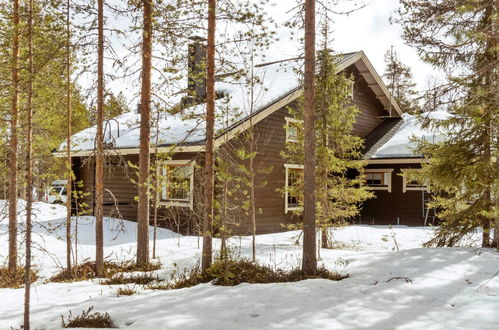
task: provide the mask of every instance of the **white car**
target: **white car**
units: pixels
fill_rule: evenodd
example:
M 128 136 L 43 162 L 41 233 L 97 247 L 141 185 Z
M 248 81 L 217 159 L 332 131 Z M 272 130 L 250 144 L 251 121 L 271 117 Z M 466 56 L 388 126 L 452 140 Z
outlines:
M 46 202 L 53 204 L 59 203 L 61 204 L 65 204 L 67 200 L 66 180 L 58 180 L 53 182 L 46 196 Z

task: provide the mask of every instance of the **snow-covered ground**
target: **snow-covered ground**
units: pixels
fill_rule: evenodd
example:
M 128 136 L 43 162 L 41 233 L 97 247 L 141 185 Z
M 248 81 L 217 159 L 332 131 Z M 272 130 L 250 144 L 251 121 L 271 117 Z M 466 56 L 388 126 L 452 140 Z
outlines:
M 294 283 L 264 284 L 243 284 L 233 287 L 223 287 L 205 284 L 190 288 L 170 291 L 153 291 L 137 287 L 139 294 L 117 297 L 116 291 L 119 286 L 100 285 L 96 280 L 71 283 L 46 283 L 46 279 L 59 270 L 65 259 L 64 227 L 58 226 L 64 222 L 65 207 L 36 203 L 37 222 L 34 228 L 34 263 L 42 277 L 32 288 L 32 328 L 45 329 L 61 329 L 61 315 L 67 316 L 70 310 L 75 315 L 93 305 L 95 311 L 108 312 L 119 328 L 131 329 L 403 329 L 499 329 L 499 275 L 493 277 L 499 270 L 499 254 L 493 250 L 470 247 L 450 248 L 422 248 L 420 244 L 431 236 L 432 228 L 369 226 L 351 226 L 333 231 L 337 249 L 320 251 L 321 262 L 332 270 L 350 274 L 350 278 L 337 282 L 322 280 L 310 280 Z M 164 229 L 159 229 L 157 253 L 163 269 L 153 273 L 168 279 L 171 274 L 195 266 L 199 259 L 201 241 L 196 237 L 186 237 Z M 301 246 L 295 244 L 298 232 L 257 236 L 257 251 L 259 262 L 280 268 L 298 266 L 301 256 Z M 105 254 L 109 259 L 128 260 L 135 256 L 136 223 L 106 218 L 105 227 Z M 0 289 L 0 330 L 20 326 L 22 318 L 23 289 Z M 83 217 L 78 220 L 78 257 L 80 261 L 94 256 L 93 217 Z M 251 241 L 249 237 L 238 237 L 231 240 L 232 248 L 246 258 L 250 256 Z M 7 220 L 0 221 L 0 262 L 5 262 L 7 253 Z

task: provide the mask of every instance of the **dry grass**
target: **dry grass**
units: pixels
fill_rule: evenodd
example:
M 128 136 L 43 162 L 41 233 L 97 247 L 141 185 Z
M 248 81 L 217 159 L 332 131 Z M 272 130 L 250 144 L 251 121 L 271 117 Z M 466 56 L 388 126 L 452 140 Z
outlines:
M 83 311 L 82 315 L 74 316 L 72 315 L 71 310 L 66 320 L 63 316 L 61 316 L 63 328 L 116 328 L 109 314 L 107 313 L 101 314 L 103 313 L 93 312 L 92 314 L 93 306 L 88 309 Z
M 97 278 L 95 270 L 96 269 L 94 261 L 89 261 L 82 264 L 72 267 L 71 271 L 63 270 L 50 278 L 50 281 L 57 282 L 71 282 L 88 280 Z M 161 265 L 159 264 L 138 265 L 130 261 L 125 261 L 120 263 L 110 262 L 104 262 L 104 274 L 101 278 L 111 278 L 117 273 L 141 271 L 151 271 L 160 269 Z
M 24 279 L 25 271 L 23 266 L 18 266 L 13 273 L 9 272 L 8 267 L 0 267 L 0 288 L 21 288 L 24 284 Z M 37 270 L 32 268 L 30 274 L 30 282 L 33 283 L 38 279 L 38 275 Z
M 124 287 L 119 287 L 116 292 L 118 297 L 123 296 L 130 296 L 135 294 L 139 292 L 138 291 L 135 287 L 126 286 Z
M 127 276 L 122 274 L 108 278 L 100 282 L 100 284 L 107 285 L 115 285 L 130 284 L 147 285 L 153 282 L 158 281 L 162 281 L 157 277 L 152 276 L 145 273 L 137 275 Z
M 196 268 L 187 273 L 182 275 L 178 280 L 172 283 L 167 283 L 155 285 L 149 285 L 147 289 L 161 289 L 165 290 L 176 289 L 195 286 L 201 283 L 206 283 L 210 282 L 214 285 L 229 286 L 234 286 L 243 283 L 272 283 L 295 282 L 307 279 L 315 279 L 319 278 L 337 281 L 347 278 L 349 276 L 330 271 L 324 267 L 320 267 L 315 275 L 310 276 L 305 274 L 298 268 L 288 271 L 280 269 L 275 270 L 270 267 L 256 264 L 248 260 L 232 260 L 218 261 L 212 264 L 206 271 L 202 272 Z

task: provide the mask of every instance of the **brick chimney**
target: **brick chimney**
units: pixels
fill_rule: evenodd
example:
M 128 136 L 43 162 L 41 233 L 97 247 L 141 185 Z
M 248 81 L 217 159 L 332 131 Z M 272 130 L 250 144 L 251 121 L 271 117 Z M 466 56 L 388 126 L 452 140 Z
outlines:
M 190 101 L 196 104 L 204 102 L 206 97 L 206 53 L 207 55 L 205 39 L 200 37 L 191 37 L 192 42 L 188 45 L 188 90 Z

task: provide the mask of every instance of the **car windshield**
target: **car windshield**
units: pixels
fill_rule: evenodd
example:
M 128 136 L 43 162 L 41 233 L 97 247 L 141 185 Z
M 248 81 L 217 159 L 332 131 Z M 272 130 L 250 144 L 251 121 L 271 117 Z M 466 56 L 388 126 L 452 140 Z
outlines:
M 64 188 L 65 187 L 51 187 L 50 194 L 53 195 L 59 195 Z

